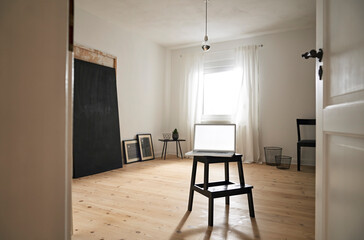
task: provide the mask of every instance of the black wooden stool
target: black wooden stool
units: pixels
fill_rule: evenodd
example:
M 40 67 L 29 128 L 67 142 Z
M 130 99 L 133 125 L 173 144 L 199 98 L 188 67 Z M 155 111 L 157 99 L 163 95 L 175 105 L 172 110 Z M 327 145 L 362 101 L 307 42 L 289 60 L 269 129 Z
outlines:
M 188 211 L 192 211 L 194 191 L 196 191 L 205 196 L 209 198 L 208 215 L 208 225 L 213 227 L 213 210 L 214 198 L 225 197 L 225 201 L 226 205 L 229 205 L 229 196 L 244 194 L 247 194 L 248 200 L 250 217 L 255 217 L 254 208 L 253 202 L 252 191 L 253 186 L 245 184 L 243 169 L 242 164 L 242 154 L 237 154 L 231 157 L 222 157 L 200 156 L 194 156 L 193 163 L 191 178 L 190 190 L 188 207 Z M 225 181 L 213 182 L 210 183 L 208 180 L 209 176 L 209 164 L 213 163 L 224 163 L 225 167 Z M 229 181 L 229 162 L 237 162 L 240 184 L 237 184 Z M 204 183 L 199 184 L 195 184 L 197 166 L 197 162 L 204 163 Z

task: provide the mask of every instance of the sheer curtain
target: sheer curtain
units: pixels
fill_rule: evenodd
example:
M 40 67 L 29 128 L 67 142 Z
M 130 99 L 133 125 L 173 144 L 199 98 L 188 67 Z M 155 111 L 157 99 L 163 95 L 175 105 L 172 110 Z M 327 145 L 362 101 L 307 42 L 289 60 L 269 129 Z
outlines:
M 187 151 L 193 150 L 193 138 L 194 124 L 202 122 L 201 121 L 203 105 L 203 54 L 190 53 L 183 56 L 183 73 L 182 82 L 180 85 L 181 90 L 180 92 L 181 94 L 179 104 L 179 123 L 178 125 L 182 132 L 186 133 L 186 141 Z
M 244 46 L 236 48 L 236 65 L 238 69 L 239 78 L 241 79 L 241 83 L 236 103 L 234 107 L 235 111 L 232 117 L 233 122 L 237 124 L 237 152 L 242 153 L 244 157 L 243 161 L 248 163 L 260 161 L 259 138 L 259 125 L 258 102 L 258 69 L 259 65 L 258 58 L 258 46 Z

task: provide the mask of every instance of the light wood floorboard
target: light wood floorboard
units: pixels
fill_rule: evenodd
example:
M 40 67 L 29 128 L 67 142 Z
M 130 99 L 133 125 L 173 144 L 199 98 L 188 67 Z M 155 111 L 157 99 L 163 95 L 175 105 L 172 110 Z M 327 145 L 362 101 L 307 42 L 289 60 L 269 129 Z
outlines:
M 207 223 L 208 205 L 208 199 L 196 192 L 192 212 L 187 212 L 190 179 L 192 166 L 192 159 L 177 159 L 171 155 L 165 160 L 158 159 L 125 165 L 124 168 L 73 180 L 72 192 L 73 202 L 74 231 L 73 240 L 145 240 L 218 239 L 314 239 L 315 199 L 315 173 L 314 167 L 302 166 L 302 171 L 297 173 L 295 164 L 288 170 L 280 170 L 272 166 L 257 164 L 243 164 L 246 183 L 254 186 L 253 195 L 256 218 L 249 218 L 248 202 L 246 195 L 234 196 L 230 198 L 230 206 L 226 207 L 224 198 L 215 199 L 214 210 L 214 227 L 208 227 Z M 224 180 L 224 164 L 211 164 L 210 169 L 210 181 Z M 238 176 L 236 164 L 230 163 L 230 180 L 238 183 Z M 198 164 L 196 183 L 201 183 L 203 178 L 203 164 Z

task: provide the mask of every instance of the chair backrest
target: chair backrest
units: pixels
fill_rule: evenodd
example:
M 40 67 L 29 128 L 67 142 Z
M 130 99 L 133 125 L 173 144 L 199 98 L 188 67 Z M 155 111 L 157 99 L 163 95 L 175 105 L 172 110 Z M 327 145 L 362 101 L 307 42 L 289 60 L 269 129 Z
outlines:
M 316 125 L 316 119 L 296 119 L 297 127 L 298 141 L 301 141 L 300 126 L 301 125 Z

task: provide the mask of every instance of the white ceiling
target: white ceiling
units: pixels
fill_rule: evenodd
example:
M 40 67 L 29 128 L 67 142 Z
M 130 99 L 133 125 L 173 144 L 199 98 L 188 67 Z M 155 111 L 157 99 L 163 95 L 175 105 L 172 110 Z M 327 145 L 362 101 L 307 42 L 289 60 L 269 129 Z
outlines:
M 78 7 L 103 19 L 113 22 L 126 30 L 134 32 L 163 46 L 173 48 L 202 43 L 204 35 L 205 0 L 94 0 L 75 0 L 76 14 Z M 268 32 L 276 32 L 294 29 L 309 28 L 315 26 L 315 0 L 208 0 L 208 35 L 211 42 L 225 41 Z

